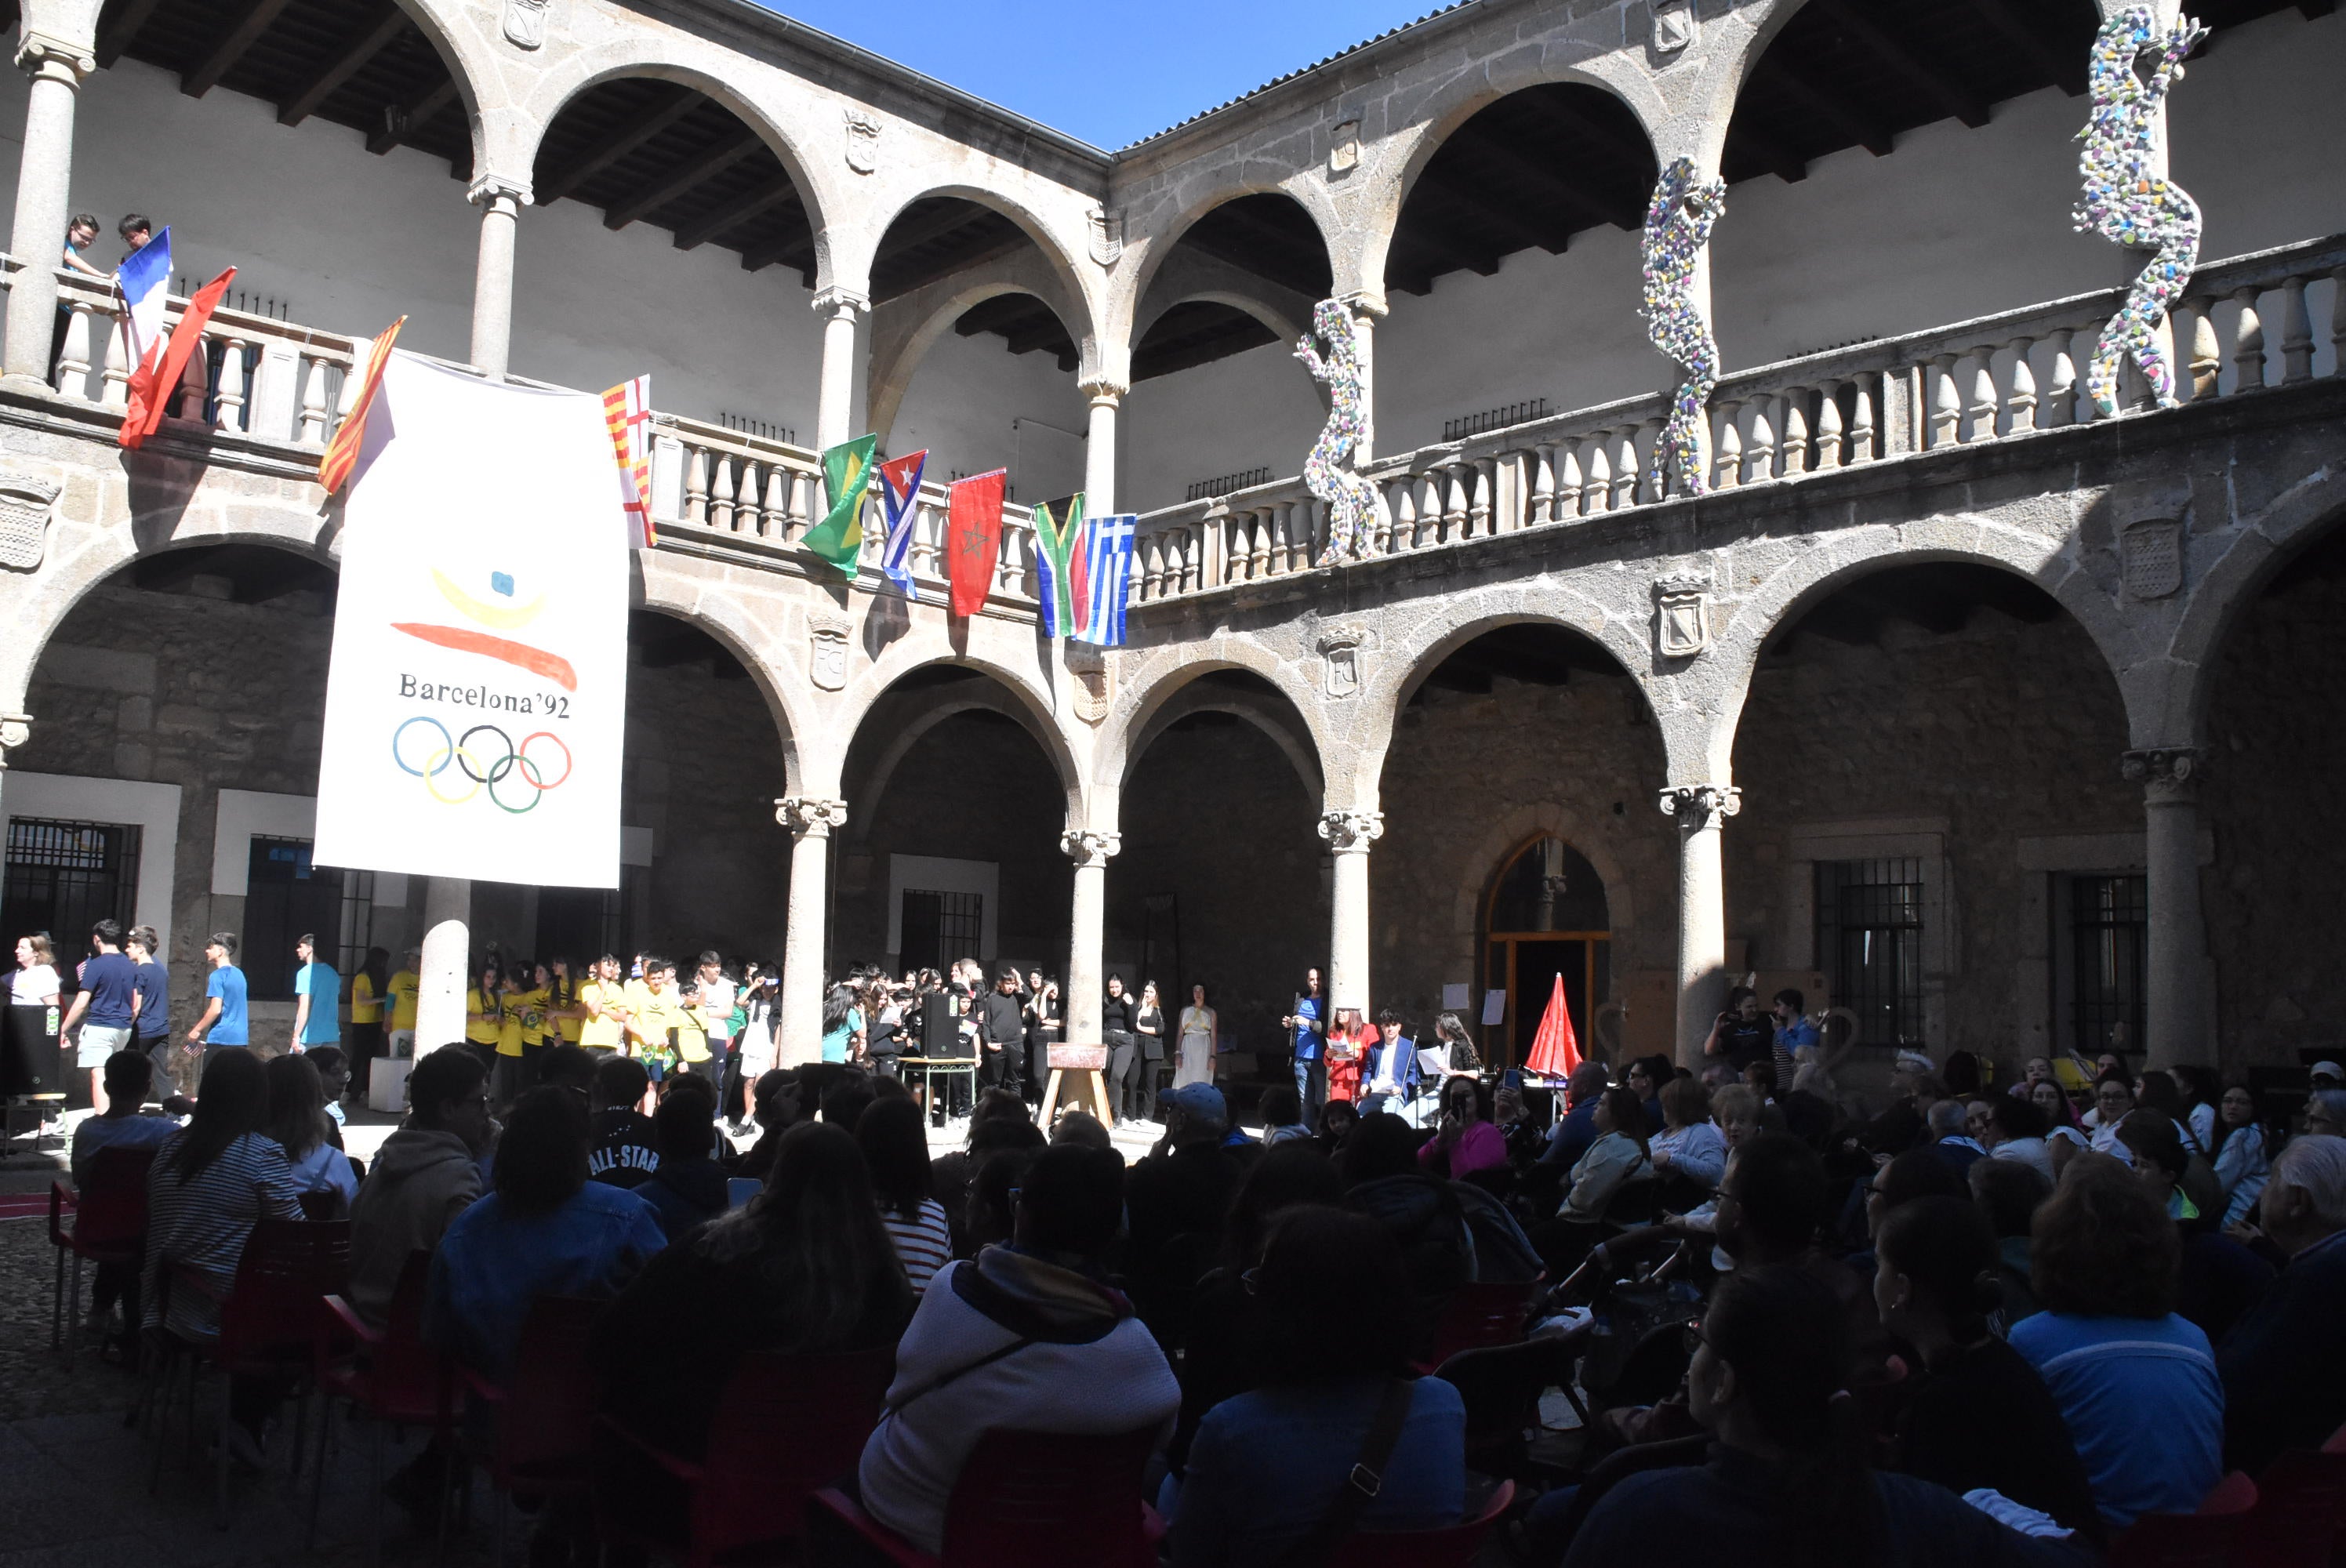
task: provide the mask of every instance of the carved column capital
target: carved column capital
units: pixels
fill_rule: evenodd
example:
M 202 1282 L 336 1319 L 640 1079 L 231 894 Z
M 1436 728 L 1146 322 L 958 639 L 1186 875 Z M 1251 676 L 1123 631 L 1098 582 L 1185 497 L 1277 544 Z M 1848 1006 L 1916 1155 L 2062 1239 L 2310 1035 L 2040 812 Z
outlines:
M 6 753 L 25 744 L 29 738 L 32 716 L 25 714 L 0 714 L 0 770 L 7 767 Z
M 1367 854 L 1373 841 L 1383 833 L 1383 814 L 1380 811 L 1328 810 L 1322 812 L 1318 824 L 1318 832 L 1334 854 Z
M 1352 291 L 1340 297 L 1341 300 L 1356 317 L 1364 321 L 1380 320 L 1389 316 L 1389 305 L 1385 296 L 1381 292 L 1363 290 Z
M 1117 407 L 1129 391 L 1129 384 L 1104 376 L 1096 376 L 1080 382 L 1079 388 L 1091 406 Z
M 517 212 L 519 208 L 533 203 L 531 184 L 495 174 L 484 174 L 474 178 L 466 187 L 466 199 L 472 204 L 491 210 L 502 208 Z
M 80 46 L 38 32 L 27 32 L 21 40 L 15 57 L 18 66 L 29 75 L 62 81 L 76 87 L 97 67 L 93 53 Z
M 852 319 L 870 312 L 872 307 L 871 298 L 863 292 L 833 285 L 820 290 L 811 297 L 811 307 L 818 315 Z
M 1080 868 L 1101 868 L 1120 850 L 1121 833 L 1070 830 L 1062 834 L 1060 843 L 1063 851 Z
M 790 830 L 794 838 L 827 838 L 832 830 L 843 827 L 847 821 L 848 805 L 844 800 L 803 797 L 788 797 L 776 799 L 776 821 Z
M 1717 830 L 1726 819 L 1740 812 L 1740 790 L 1738 787 L 1702 783 L 1665 787 L 1658 791 L 1658 804 L 1663 814 L 1674 817 L 1688 830 Z
M 2194 799 L 2203 755 L 2199 748 L 2188 747 L 2129 749 L 2121 755 L 2121 773 L 2127 780 L 2143 785 L 2149 804 Z

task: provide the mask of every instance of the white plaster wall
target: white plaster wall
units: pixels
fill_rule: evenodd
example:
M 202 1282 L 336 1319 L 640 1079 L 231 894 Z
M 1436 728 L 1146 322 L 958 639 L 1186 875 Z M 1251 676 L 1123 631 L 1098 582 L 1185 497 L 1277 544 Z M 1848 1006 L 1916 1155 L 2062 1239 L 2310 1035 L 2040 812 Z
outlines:
M 1191 483 L 1267 466 L 1277 478 L 1297 473 L 1325 421 L 1324 406 L 1310 377 L 1286 343 L 1271 343 L 1175 374 L 1141 381 L 1131 389 L 1119 417 L 1118 500 L 1120 509 L 1142 512 L 1180 503 Z
M 207 277 L 231 262 L 240 268 L 237 288 L 287 301 L 294 321 L 368 337 L 405 311 L 403 346 L 462 361 L 467 354 L 479 217 L 444 161 L 404 148 L 377 158 L 356 130 L 313 118 L 294 128 L 277 126 L 271 106 L 218 88 L 199 100 L 180 94 L 173 75 L 127 59 L 85 83 L 76 116 L 72 208 L 95 211 L 106 227 L 91 255 L 103 267 L 120 258 L 112 226 L 125 211 L 140 210 L 173 229 L 176 271 Z M 708 419 L 729 411 L 789 426 L 811 440 L 821 331 L 795 271 L 744 272 L 736 252 L 709 246 L 678 254 L 668 231 L 639 223 L 615 234 L 603 229 L 597 209 L 566 201 L 524 209 L 519 227 L 512 367 L 515 373 L 594 391 L 648 370 L 661 409 Z M 0 72 L 0 157 L 12 170 L 20 151 L 26 78 Z M 0 182 L 0 210 L 13 214 L 14 178 Z
M 1009 353 L 1002 337 L 989 332 L 965 337 L 948 331 L 916 368 L 887 443 L 892 454 L 928 449 L 927 476 L 942 483 L 953 473 L 974 473 L 1006 466 L 1016 501 L 1025 505 L 1071 494 L 1084 486 L 1084 441 L 1062 433 L 1086 430 L 1087 412 L 1074 373 L 1059 370 L 1056 359 L 1047 352 Z M 1023 421 L 1042 422 L 1057 431 L 1019 427 Z

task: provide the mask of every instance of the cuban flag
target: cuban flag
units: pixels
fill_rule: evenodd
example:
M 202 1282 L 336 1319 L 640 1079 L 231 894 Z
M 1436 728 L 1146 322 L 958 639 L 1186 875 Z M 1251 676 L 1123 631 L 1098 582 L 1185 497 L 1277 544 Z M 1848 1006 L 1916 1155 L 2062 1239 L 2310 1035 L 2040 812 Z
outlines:
M 928 453 L 925 449 L 878 465 L 886 532 L 881 562 L 883 575 L 912 601 L 920 600 L 909 557 L 917 514 L 916 501 Z
M 1106 646 L 1122 646 L 1126 638 L 1126 609 L 1137 514 L 1123 514 L 1093 518 L 1083 544 L 1088 601 L 1079 615 L 1076 640 Z
M 172 265 L 170 229 L 167 227 L 152 237 L 148 243 L 123 261 L 117 275 L 117 287 L 128 313 L 128 361 L 138 373 L 150 373 L 158 362 L 166 335 L 165 318 Z

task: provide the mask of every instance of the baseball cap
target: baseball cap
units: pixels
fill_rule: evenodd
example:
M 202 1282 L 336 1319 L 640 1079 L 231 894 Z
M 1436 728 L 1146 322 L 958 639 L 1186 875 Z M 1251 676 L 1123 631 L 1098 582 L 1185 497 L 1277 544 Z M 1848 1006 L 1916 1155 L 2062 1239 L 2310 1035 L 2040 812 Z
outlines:
M 2310 1070 L 2310 1076 L 2317 1079 L 2325 1076 L 2346 1084 L 2346 1070 L 2338 1062 L 2326 1060 L 2315 1064 Z
M 1194 1083 L 1178 1087 L 1164 1097 L 1168 1105 L 1180 1108 L 1186 1115 L 1212 1125 L 1226 1126 L 1229 1124 L 1227 1101 L 1222 1092 L 1210 1084 Z

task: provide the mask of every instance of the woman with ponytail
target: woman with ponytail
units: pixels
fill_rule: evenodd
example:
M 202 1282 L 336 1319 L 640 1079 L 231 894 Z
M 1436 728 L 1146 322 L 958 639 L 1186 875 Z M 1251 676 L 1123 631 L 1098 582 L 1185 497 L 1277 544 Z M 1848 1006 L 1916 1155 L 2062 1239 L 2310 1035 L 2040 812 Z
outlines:
M 1848 1387 L 1852 1359 L 1844 1319 L 1831 1288 L 1809 1270 L 1790 1265 L 1739 1270 L 1719 1287 L 1706 1318 L 1688 1329 L 1694 1354 L 1688 1375 L 1692 1413 L 1715 1440 L 1705 1465 L 1647 1471 L 1623 1478 L 1593 1508 L 1564 1560 L 1564 1568 L 1714 1568 L 1729 1562 L 1740 1568 L 2074 1568 L 2091 1560 L 2068 1539 L 2023 1536 L 1934 1482 L 1866 1468 L 1861 1420 Z
M 1990 1331 L 1987 1316 L 2004 1306 L 1996 1237 L 1978 1206 L 1960 1198 L 1934 1196 L 1903 1205 L 1888 1214 L 1879 1232 L 1873 1293 L 1883 1324 L 1919 1354 L 1895 1440 L 1892 1468 L 1964 1493 L 1984 1486 L 2092 1538 L 2101 1533 L 2090 1482 L 2057 1406 L 2034 1367 Z

